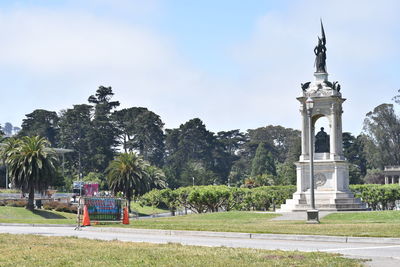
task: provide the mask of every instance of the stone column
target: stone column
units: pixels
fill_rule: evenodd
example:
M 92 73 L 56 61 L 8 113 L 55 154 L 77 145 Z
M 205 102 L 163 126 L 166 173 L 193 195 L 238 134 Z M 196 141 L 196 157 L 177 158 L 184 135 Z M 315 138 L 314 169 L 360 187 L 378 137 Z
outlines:
M 307 131 L 308 133 L 308 126 L 307 128 L 308 122 L 307 115 L 304 106 L 306 104 L 301 104 L 300 107 L 300 111 L 302 118 L 301 140 L 301 159 L 299 160 L 306 160 L 304 159 L 308 156 L 308 152 L 307 148 L 308 148 L 307 142 L 308 138 Z
M 342 105 L 340 102 L 337 107 L 336 113 L 337 119 L 336 117 L 337 125 L 337 134 L 338 132 L 336 147 L 336 155 L 340 157 L 340 159 L 344 159 L 343 150 L 343 146 L 342 127 L 342 114 L 343 112 Z
M 390 177 L 392 178 L 392 184 L 396 183 L 395 182 L 395 177 L 394 176 Z
M 337 154 L 337 130 L 337 124 L 336 105 L 334 104 L 332 104 L 331 109 L 331 117 L 330 115 L 331 120 L 331 124 L 330 141 L 330 156 L 331 160 L 334 160 Z
M 389 183 L 389 179 L 386 175 L 385 177 L 385 184 L 388 184 Z

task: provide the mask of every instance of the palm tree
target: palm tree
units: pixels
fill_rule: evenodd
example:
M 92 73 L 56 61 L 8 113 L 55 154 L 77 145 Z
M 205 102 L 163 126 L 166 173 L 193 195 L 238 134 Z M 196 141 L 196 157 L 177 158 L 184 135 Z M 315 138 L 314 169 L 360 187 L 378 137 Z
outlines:
M 9 151 L 6 156 L 6 163 L 8 167 L 8 172 L 12 181 L 12 183 L 24 193 L 29 193 L 28 202 L 26 208 L 33 211 L 34 207 L 34 194 L 35 190 L 42 192 L 46 190 L 54 177 L 56 168 L 55 165 L 57 158 L 55 152 L 49 148 L 50 144 L 45 138 L 37 136 L 30 137 L 26 136 L 17 141 L 14 148 Z
M 133 152 L 123 153 L 119 155 L 112 161 L 110 163 L 106 171 L 108 173 L 107 177 L 110 188 L 115 192 L 121 191 L 128 200 L 128 206 L 130 212 L 130 204 L 132 199 L 134 195 L 139 195 L 143 194 L 149 190 L 151 186 L 151 182 L 146 171 L 148 164 L 147 162 Z
M 19 140 L 15 138 L 11 137 L 9 138 L 5 138 L 1 144 L 0 149 L 0 158 L 2 161 L 2 162 L 6 169 L 6 188 L 8 188 L 8 182 L 9 184 L 8 177 L 8 170 L 6 162 L 7 157 L 13 153 L 18 146 L 19 144 Z
M 148 165 L 148 168 L 147 166 L 146 171 L 149 177 L 151 184 L 151 186 L 152 188 L 163 189 L 167 187 L 166 177 L 164 172 L 156 166 Z

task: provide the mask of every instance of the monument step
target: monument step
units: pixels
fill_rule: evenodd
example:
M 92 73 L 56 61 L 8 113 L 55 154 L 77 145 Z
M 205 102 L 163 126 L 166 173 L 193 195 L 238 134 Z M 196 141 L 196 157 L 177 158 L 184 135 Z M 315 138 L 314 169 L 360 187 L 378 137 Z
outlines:
M 322 198 L 317 198 L 316 200 L 316 204 L 362 204 L 361 200 L 357 198 L 339 198 L 335 199 L 331 198 L 321 199 Z M 286 200 L 286 204 L 292 205 L 301 204 L 307 204 L 310 202 L 309 198 L 303 198 L 301 199 L 288 199 Z
M 365 204 L 361 203 L 336 204 L 324 204 L 316 203 L 316 209 L 323 211 L 349 211 L 366 210 L 366 208 Z M 277 210 L 278 212 L 295 211 L 305 211 L 310 209 L 310 204 L 301 204 L 289 205 L 285 204 L 281 206 L 281 208 Z

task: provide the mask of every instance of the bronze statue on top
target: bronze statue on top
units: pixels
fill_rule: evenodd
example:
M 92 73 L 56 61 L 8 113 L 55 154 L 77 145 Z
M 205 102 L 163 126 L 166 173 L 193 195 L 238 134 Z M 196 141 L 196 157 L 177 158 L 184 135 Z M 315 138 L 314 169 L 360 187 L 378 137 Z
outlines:
M 327 51 L 325 44 L 326 46 L 326 39 L 324 30 L 322 22 L 322 19 L 321 22 L 321 26 L 322 38 L 319 38 L 318 36 L 318 45 L 314 48 L 314 52 L 316 56 L 315 62 L 316 72 L 319 73 L 326 73 L 326 49 Z
M 317 133 L 317 134 L 315 137 L 315 153 L 321 153 L 330 152 L 330 144 L 329 135 L 325 132 L 323 127 L 321 127 L 321 131 Z

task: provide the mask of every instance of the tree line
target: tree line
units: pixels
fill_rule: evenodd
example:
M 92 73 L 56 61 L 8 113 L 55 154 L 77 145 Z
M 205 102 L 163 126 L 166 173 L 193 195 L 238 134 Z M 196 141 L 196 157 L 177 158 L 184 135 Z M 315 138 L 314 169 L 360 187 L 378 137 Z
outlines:
M 18 131 L 15 137 L 32 136 L 40 136 L 46 138 L 52 147 L 72 149 L 73 152 L 65 154 L 64 171 L 53 185 L 69 189 L 73 180 L 83 179 L 98 181 L 103 189 L 108 189 L 110 184 L 106 182 L 106 171 L 111 161 L 122 153 L 135 153 L 165 177 L 166 184 L 171 188 L 195 185 L 223 184 L 250 187 L 270 185 L 286 185 L 295 184 L 296 175 L 294 162 L 298 161 L 301 152 L 300 131 L 280 126 L 267 126 L 243 132 L 237 129 L 214 133 L 207 129 L 205 124 L 198 118 L 194 118 L 173 129 L 164 129 L 164 124 L 160 116 L 144 107 L 133 107 L 118 110 L 120 103 L 114 100 L 114 94 L 111 87 L 100 86 L 94 95 L 89 96 L 87 103 L 74 105 L 70 108 L 58 112 L 38 109 L 26 115 L 20 128 L 12 131 Z M 385 165 L 400 165 L 400 117 L 395 113 L 394 104 L 382 104 L 366 115 L 363 132 L 356 137 L 349 133 L 343 133 L 344 154 L 350 163 L 350 182 L 354 184 L 366 182 L 382 182 L 381 171 Z M 400 94 L 392 99 L 400 105 Z

